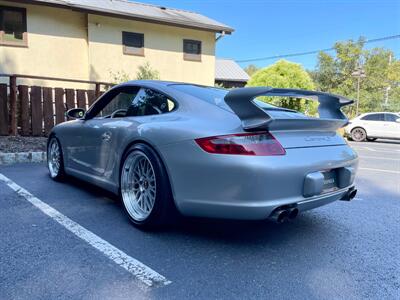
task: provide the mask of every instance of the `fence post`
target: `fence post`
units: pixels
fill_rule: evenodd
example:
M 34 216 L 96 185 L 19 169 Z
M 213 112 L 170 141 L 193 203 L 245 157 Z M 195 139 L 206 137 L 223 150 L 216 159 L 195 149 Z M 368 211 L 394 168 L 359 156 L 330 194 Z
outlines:
M 10 134 L 14 136 L 17 135 L 17 78 L 15 75 L 11 75 L 13 76 L 10 76 Z
M 97 99 L 100 95 L 100 85 L 101 84 L 97 83 L 95 85 L 95 98 Z

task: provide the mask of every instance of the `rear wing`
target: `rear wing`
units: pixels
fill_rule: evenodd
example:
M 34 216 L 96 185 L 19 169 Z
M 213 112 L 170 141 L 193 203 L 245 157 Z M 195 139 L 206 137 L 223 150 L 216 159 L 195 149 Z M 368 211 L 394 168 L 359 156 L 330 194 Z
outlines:
M 268 87 L 251 87 L 247 88 L 239 88 L 231 90 L 224 99 L 227 104 L 241 120 L 244 130 L 250 131 L 253 130 L 272 129 L 274 118 L 266 111 L 256 105 L 253 101 L 257 96 L 275 96 L 299 98 L 314 100 L 319 101 L 318 112 L 321 119 L 312 119 L 314 127 L 318 122 L 321 126 L 323 122 L 331 124 L 326 127 L 342 127 L 348 123 L 348 119 L 341 110 L 342 107 L 354 103 L 354 101 L 341 96 L 322 92 L 297 89 L 274 88 Z M 284 127 L 291 127 L 290 124 L 280 124 Z M 291 124 L 293 121 L 286 120 Z M 307 120 L 303 120 L 302 123 L 307 122 Z

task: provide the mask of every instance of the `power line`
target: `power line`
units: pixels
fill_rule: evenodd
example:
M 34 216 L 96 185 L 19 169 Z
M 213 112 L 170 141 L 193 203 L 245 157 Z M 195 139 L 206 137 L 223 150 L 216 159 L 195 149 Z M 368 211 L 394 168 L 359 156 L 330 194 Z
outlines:
M 308 55 L 312 54 L 316 54 L 322 51 L 331 51 L 336 49 L 332 47 L 331 48 L 327 48 L 318 50 L 314 50 L 310 51 L 293 53 L 288 54 L 276 55 L 267 57 L 255 58 L 239 60 L 236 61 L 240 63 L 246 62 L 250 62 L 267 60 L 280 58 L 284 58 L 291 57 Z M 396 39 L 400 38 L 400 33 L 399 35 L 395 35 L 378 38 L 366 40 L 365 39 L 364 44 L 376 42 L 380 41 Z

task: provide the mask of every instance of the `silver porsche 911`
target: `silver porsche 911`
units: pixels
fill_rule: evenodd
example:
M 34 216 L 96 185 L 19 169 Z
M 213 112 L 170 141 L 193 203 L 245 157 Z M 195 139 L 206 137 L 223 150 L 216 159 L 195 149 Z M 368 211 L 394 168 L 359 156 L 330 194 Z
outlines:
M 356 194 L 354 179 L 358 163 L 357 155 L 335 131 L 349 122 L 340 108 L 353 102 L 338 95 L 312 91 L 263 87 L 226 90 L 189 84 L 157 81 L 132 81 L 114 87 L 103 95 L 85 112 L 81 109 L 72 109 L 66 114 L 75 120 L 56 125 L 48 139 L 48 166 L 51 178 L 58 180 L 70 175 L 120 195 L 128 216 L 133 223 L 140 227 L 153 227 L 165 224 L 175 216 L 175 212 L 188 216 L 253 220 L 270 218 L 278 222 L 295 218 L 300 212 L 318 207 L 337 200 L 351 200 Z M 310 99 L 319 101 L 319 118 L 309 117 L 296 111 L 270 105 L 257 99 L 262 96 L 272 96 Z

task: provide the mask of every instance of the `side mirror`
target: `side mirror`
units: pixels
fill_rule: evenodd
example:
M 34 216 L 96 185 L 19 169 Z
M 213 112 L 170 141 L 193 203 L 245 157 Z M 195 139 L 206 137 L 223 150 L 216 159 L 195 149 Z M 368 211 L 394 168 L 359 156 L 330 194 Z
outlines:
M 83 119 L 85 115 L 85 110 L 80 108 L 74 108 L 69 110 L 68 110 L 66 114 L 68 118 L 75 119 Z

